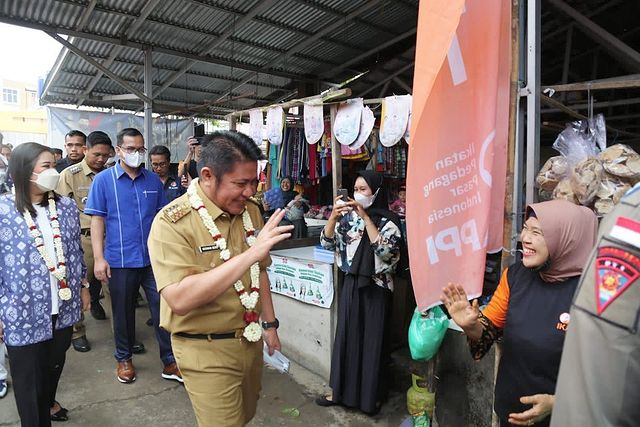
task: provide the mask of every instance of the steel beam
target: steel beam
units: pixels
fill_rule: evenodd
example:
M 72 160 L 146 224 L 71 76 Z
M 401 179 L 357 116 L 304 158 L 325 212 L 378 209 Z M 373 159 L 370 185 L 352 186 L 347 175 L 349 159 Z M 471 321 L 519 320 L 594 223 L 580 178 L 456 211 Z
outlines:
M 527 5 L 527 44 L 526 61 L 527 65 L 526 74 L 527 85 L 526 90 L 527 95 L 526 110 L 526 145 L 525 200 L 527 205 L 535 201 L 535 191 L 536 177 L 539 167 L 540 123 L 540 77 L 541 63 L 540 24 L 541 0 L 528 0 Z
M 137 31 L 160 1 L 161 0 L 148 0 L 142 9 L 139 16 L 135 18 L 134 22 L 128 27 L 124 34 L 128 38 Z M 82 105 L 85 99 L 91 92 L 102 76 L 100 72 L 89 82 L 82 95 L 78 98 L 77 105 Z M 109 68 L 113 63 L 116 57 L 120 54 L 122 47 L 118 46 L 114 46 L 107 60 L 103 64 L 105 68 Z
M 640 72 L 640 52 L 639 52 L 623 42 L 618 38 L 610 33 L 570 6 L 561 0 L 546 0 L 551 4 L 574 20 L 576 24 L 583 30 L 585 34 L 604 47 L 614 57 L 623 65 L 632 72 Z
M 144 140 L 145 148 L 149 149 L 155 145 L 155 141 L 153 140 L 152 123 L 152 104 L 153 96 L 152 73 L 153 69 L 152 60 L 152 50 L 147 48 L 144 52 L 144 91 L 147 98 L 144 102 Z M 150 160 L 147 163 L 147 169 L 151 169 Z
M 144 101 L 152 101 L 147 98 L 145 94 L 133 87 L 128 83 L 96 61 L 83 52 L 78 48 L 67 41 L 55 33 L 49 32 L 47 34 L 77 55 L 89 63 L 108 76 L 128 91 L 134 94 Z
M 411 94 L 412 92 L 412 87 L 408 85 L 408 84 L 401 79 L 396 76 L 396 77 L 393 78 L 393 81 L 399 85 L 401 87 L 406 90 L 408 94 Z
M 241 28 L 252 20 L 257 15 L 261 13 L 273 5 L 278 0 L 263 0 L 246 13 L 237 23 L 234 21 L 229 24 L 224 32 L 220 37 L 203 49 L 202 54 L 207 54 L 231 37 L 236 30 Z M 157 97 L 159 95 L 193 66 L 198 61 L 190 60 L 185 63 L 182 67 L 166 80 L 162 86 L 155 92 Z
M 326 26 L 312 36 L 295 45 L 290 49 L 268 63 L 263 65 L 261 69 L 268 70 L 275 66 L 295 53 L 308 46 L 324 36 L 334 31 L 348 21 L 378 5 L 383 0 L 371 0 L 360 7 L 353 11 L 343 18 L 336 20 L 331 24 Z M 253 73 L 247 72 L 240 76 L 242 80 L 241 83 L 233 87 L 226 93 L 217 100 L 221 100 L 228 95 L 243 85 L 249 83 L 254 77 Z
M 150 46 L 143 43 L 122 38 L 111 37 L 85 31 L 77 31 L 66 28 L 49 25 L 30 22 L 5 16 L 0 16 L 0 22 L 43 31 L 47 33 L 53 32 L 58 34 L 98 41 L 120 46 L 143 50 Z M 201 56 L 185 51 L 157 46 L 152 46 L 152 50 L 155 52 L 188 59 L 193 59 L 200 62 L 213 64 L 231 67 L 243 70 L 247 70 L 263 74 L 276 76 L 294 80 L 315 82 L 316 80 L 303 75 L 275 70 L 264 70 L 260 67 L 250 65 L 239 62 L 222 59 L 209 56 Z
M 386 82 L 391 80 L 398 76 L 404 72 L 414 67 L 415 62 L 412 62 L 399 69 L 395 72 L 384 79 L 379 81 L 375 84 L 371 86 L 366 90 L 358 95 L 358 97 L 363 97 L 367 94 L 379 87 L 385 84 Z
M 336 74 L 340 71 L 351 66 L 352 65 L 357 64 L 364 59 L 401 41 L 411 36 L 415 35 L 417 31 L 417 27 L 414 28 L 391 39 L 371 49 L 340 65 L 333 67 L 325 72 L 320 74 L 324 78 L 332 76 Z
M 68 54 L 68 49 L 63 47 L 61 50 L 51 71 L 47 77 L 42 93 L 40 95 L 41 98 L 45 96 L 50 88 L 64 60 Z M 82 13 L 75 27 L 77 31 L 82 31 L 86 25 L 97 4 L 97 0 L 91 0 Z M 73 37 L 69 39 L 70 44 L 75 41 Z

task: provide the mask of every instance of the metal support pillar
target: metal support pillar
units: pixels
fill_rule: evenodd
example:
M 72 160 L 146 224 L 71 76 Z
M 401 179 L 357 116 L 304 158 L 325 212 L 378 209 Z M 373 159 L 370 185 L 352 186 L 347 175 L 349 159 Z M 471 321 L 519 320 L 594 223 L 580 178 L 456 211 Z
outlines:
M 144 50 L 144 93 L 147 99 L 144 102 L 144 131 L 145 147 L 148 150 L 155 145 L 155 141 L 153 140 L 152 123 L 152 66 L 153 68 L 152 59 L 152 50 L 149 48 Z M 150 170 L 150 160 L 147 164 L 147 166 Z
M 527 68 L 526 79 L 527 83 L 526 92 L 527 99 L 526 130 L 526 181 L 525 198 L 526 204 L 532 203 L 536 200 L 535 189 L 535 180 L 539 167 L 540 123 L 540 34 L 541 0 L 528 0 L 527 5 L 527 56 L 526 60 Z

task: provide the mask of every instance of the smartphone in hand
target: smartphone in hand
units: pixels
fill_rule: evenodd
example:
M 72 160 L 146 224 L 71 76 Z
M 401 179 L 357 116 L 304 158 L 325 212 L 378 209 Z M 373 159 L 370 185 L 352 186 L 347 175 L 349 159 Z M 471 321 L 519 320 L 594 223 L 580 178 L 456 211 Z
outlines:
M 341 188 L 337 190 L 337 196 L 339 196 L 344 203 L 348 202 L 348 193 L 347 189 Z

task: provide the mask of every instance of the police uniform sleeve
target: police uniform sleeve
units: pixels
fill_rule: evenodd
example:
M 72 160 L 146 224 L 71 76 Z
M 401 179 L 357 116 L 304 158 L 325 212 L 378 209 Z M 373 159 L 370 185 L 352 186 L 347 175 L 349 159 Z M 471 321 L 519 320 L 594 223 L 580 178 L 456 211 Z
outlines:
M 72 197 L 73 192 L 73 188 L 71 184 L 71 174 L 64 171 L 60 174 L 60 178 L 57 185 L 55 192 L 61 195 L 65 196 Z
M 160 291 L 167 286 L 180 282 L 185 277 L 202 272 L 194 261 L 195 254 L 193 245 L 189 243 L 183 232 L 179 230 L 189 226 L 185 224 L 186 218 L 179 222 L 172 222 L 165 218 L 164 210 L 159 212 L 153 222 L 148 241 L 149 253 L 158 290 Z
M 570 321 L 563 349 L 556 390 L 556 397 L 551 423 L 552 427 L 577 426 L 638 426 L 640 418 L 640 243 L 634 240 L 634 230 L 640 230 L 640 192 L 634 197 L 624 198 L 612 213 L 603 220 L 598 245 L 592 254 L 578 287 L 570 313 Z

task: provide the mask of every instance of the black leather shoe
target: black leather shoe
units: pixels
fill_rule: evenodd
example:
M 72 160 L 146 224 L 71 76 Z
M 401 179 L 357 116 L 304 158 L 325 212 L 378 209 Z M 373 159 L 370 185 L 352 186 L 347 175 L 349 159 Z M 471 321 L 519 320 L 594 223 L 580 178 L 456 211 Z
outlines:
M 90 311 L 93 318 L 97 320 L 105 320 L 106 318 L 106 314 L 104 310 L 99 301 L 95 301 L 97 302 L 92 302 Z
M 72 344 L 74 349 L 79 352 L 89 352 L 91 349 L 91 347 L 86 337 L 87 336 L 83 336 L 72 340 Z
M 144 344 L 136 341 L 133 346 L 132 349 L 132 353 L 135 354 L 141 354 L 146 352 L 146 350 Z

